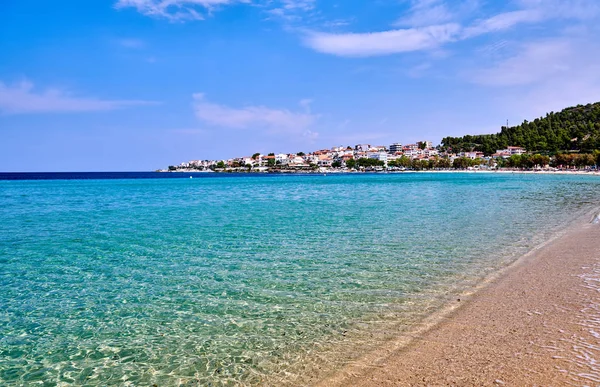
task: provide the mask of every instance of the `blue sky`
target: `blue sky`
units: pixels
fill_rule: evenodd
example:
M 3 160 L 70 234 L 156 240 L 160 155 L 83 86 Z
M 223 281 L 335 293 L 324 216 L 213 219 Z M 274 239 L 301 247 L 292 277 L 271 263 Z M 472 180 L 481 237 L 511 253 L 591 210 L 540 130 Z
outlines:
M 299 152 L 340 145 L 406 143 L 427 139 L 438 143 L 443 136 L 497 132 L 507 119 L 513 124 L 573 105 L 600 101 L 600 3 L 596 0 L 385 0 L 359 1 L 295 0 L 4 0 L 0 4 L 0 171 L 58 171 L 151 170 L 193 159 L 213 159 L 272 152 Z

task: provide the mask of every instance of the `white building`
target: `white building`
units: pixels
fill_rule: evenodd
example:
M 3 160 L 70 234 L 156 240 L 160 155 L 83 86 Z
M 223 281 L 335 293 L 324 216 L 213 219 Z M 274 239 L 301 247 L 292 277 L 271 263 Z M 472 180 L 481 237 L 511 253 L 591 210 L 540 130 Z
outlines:
M 398 152 L 402 152 L 402 144 L 400 143 L 394 143 L 389 146 L 389 153 L 393 153 L 391 154 Z
M 381 161 L 383 161 L 387 166 L 388 156 L 386 152 L 371 152 L 369 153 L 368 154 L 368 158 L 371 159 L 375 159 Z
M 287 154 L 278 154 L 276 155 L 275 156 L 275 160 L 277 164 L 287 165 L 289 159 Z
M 329 155 L 319 155 L 318 158 L 317 165 L 320 167 L 329 167 L 331 166 L 333 162 L 333 158 Z
M 368 151 L 371 147 L 371 145 L 369 144 L 359 144 L 355 146 L 355 150 L 364 152 Z
M 423 151 L 424 156 L 429 157 L 431 157 L 439 155 L 439 151 L 433 148 L 429 148 L 424 150 Z
M 496 153 L 502 155 L 521 155 L 526 153 L 525 149 L 521 147 L 510 146 L 506 148 L 508 149 L 501 150 L 497 150 Z
M 404 152 L 404 156 L 405 156 L 412 159 L 416 158 L 422 155 L 423 155 L 423 150 L 418 149 L 407 149 L 405 148 Z
M 459 153 L 459 157 L 464 157 L 469 158 L 473 160 L 484 157 L 484 153 L 482 152 L 478 152 L 474 151 L 472 152 L 463 152 Z

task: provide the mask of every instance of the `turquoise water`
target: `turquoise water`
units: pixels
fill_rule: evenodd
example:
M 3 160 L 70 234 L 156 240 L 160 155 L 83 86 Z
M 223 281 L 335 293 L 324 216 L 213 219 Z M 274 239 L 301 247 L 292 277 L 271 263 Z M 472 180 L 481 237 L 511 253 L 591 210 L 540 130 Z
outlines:
M 459 174 L 389 174 L 377 175 L 230 177 L 188 179 L 0 181 L 0 386 L 34 385 L 55 386 L 185 385 L 306 384 L 407 329 L 489 273 L 505 265 L 544 240 L 572 220 L 600 206 L 600 178 L 577 176 Z

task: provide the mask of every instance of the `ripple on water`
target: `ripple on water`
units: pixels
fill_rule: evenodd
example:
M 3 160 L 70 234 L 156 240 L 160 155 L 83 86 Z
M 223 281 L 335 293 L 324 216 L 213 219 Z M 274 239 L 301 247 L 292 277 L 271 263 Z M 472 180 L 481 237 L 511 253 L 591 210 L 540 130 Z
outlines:
M 563 179 L 545 176 L 431 175 L 368 176 L 232 178 L 148 180 L 9 182 L 1 186 L 0 209 L 0 385 L 29 384 L 111 386 L 134 385 L 209 385 L 302 384 L 350 361 L 428 315 L 463 288 L 514 259 L 549 236 L 565 222 L 597 205 L 600 183 L 597 179 Z M 573 191 L 574 180 L 581 184 Z
M 600 382 L 600 285 L 600 266 L 597 265 L 593 267 L 585 268 L 586 272 L 579 277 L 583 280 L 583 286 L 592 292 L 585 292 L 587 299 L 584 308 L 579 311 L 577 318 L 584 334 L 579 333 L 571 335 L 570 339 L 563 339 L 570 344 L 571 354 L 565 359 L 576 367 L 577 371 L 574 375 L 570 375 L 575 382 L 582 383 L 594 382 L 597 386 Z

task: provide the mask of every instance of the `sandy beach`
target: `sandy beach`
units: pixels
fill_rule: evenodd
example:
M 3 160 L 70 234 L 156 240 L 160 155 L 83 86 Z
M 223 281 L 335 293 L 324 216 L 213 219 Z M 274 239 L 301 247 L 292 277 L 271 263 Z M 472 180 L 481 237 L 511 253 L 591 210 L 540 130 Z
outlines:
M 395 339 L 379 350 L 366 356 L 321 382 L 320 386 L 444 386 L 448 385 L 465 386 L 538 386 L 600 386 L 600 237 L 600 224 L 591 223 L 591 215 L 576 222 L 553 240 L 529 253 L 485 283 L 471 295 L 458 295 L 454 305 L 450 305 L 437 321 L 430 321 L 417 333 Z

